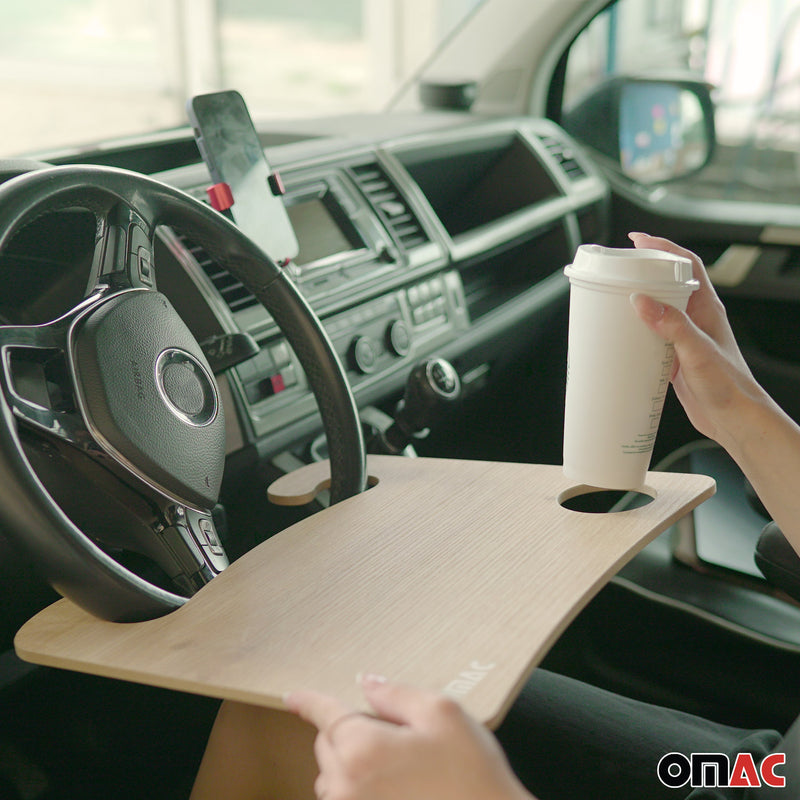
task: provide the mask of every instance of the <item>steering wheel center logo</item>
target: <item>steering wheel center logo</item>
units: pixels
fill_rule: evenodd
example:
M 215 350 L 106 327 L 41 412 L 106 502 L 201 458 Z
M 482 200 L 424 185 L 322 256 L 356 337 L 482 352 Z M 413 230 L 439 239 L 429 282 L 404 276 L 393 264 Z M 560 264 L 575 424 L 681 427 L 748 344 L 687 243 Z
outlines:
M 187 352 L 176 348 L 171 348 L 163 351 L 157 359 L 155 368 L 157 388 L 162 399 L 172 414 L 185 423 L 198 427 L 209 425 L 217 416 L 219 404 L 215 381 L 199 360 Z

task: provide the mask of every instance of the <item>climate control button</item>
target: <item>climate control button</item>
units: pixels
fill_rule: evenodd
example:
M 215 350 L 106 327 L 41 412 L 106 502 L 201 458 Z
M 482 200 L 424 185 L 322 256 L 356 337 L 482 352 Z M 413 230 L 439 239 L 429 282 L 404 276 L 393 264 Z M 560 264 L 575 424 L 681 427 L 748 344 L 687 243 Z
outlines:
M 409 354 L 411 349 L 411 335 L 408 327 L 403 320 L 398 319 L 391 322 L 386 329 L 386 343 L 390 350 L 392 352 L 398 356 L 403 357 Z
M 378 355 L 375 344 L 369 336 L 362 335 L 355 338 L 352 343 L 350 349 L 350 359 L 352 367 L 363 374 L 367 374 L 374 371 Z

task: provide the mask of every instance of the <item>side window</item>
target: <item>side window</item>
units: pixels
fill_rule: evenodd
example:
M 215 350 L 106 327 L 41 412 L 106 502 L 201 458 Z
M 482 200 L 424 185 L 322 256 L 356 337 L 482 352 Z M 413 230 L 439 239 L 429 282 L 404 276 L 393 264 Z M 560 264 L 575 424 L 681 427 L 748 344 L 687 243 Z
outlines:
M 800 196 L 800 0 L 620 0 L 596 16 L 575 41 L 568 54 L 562 110 L 567 115 L 596 89 L 616 76 L 663 77 L 677 74 L 710 83 L 715 109 L 717 146 L 712 161 L 702 172 L 682 181 L 681 192 L 728 199 L 796 204 Z

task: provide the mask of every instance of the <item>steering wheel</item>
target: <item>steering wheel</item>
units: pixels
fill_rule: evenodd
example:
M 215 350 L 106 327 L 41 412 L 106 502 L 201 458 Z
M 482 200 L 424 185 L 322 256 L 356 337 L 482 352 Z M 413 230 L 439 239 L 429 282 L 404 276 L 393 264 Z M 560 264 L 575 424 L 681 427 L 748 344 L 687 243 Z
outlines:
M 282 270 L 226 218 L 182 192 L 139 174 L 109 167 L 67 166 L 37 169 L 0 185 L 0 254 L 19 231 L 43 215 L 68 209 L 86 209 L 96 216 L 96 234 L 85 296 L 66 313 L 44 324 L 0 324 L 0 524 L 7 536 L 28 552 L 52 587 L 91 613 L 113 621 L 143 620 L 175 610 L 228 564 L 211 512 L 218 498 L 225 458 L 225 425 L 218 387 L 200 346 L 165 296 L 157 291 L 153 241 L 157 225 L 170 225 L 193 239 L 252 292 L 272 316 L 298 356 L 316 398 L 330 449 L 332 503 L 364 490 L 365 451 L 356 405 L 339 359 L 317 317 Z M 99 530 L 81 530 L 64 509 L 88 504 L 65 490 L 57 501 L 41 479 L 39 467 L 53 460 L 66 460 L 68 473 L 90 488 L 90 506 L 104 497 L 126 496 L 100 519 Z M 130 553 L 158 564 L 157 579 L 131 570 L 119 556 Z

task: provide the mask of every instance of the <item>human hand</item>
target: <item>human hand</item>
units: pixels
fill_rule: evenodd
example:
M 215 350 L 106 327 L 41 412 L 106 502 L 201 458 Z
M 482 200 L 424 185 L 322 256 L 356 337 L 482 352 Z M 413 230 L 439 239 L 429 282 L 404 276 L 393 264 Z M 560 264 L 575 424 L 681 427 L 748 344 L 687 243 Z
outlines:
M 514 776 L 499 745 L 491 733 L 464 712 L 456 702 L 437 694 L 398 684 L 389 683 L 375 676 L 367 676 L 361 680 L 365 696 L 375 712 L 375 717 L 358 713 L 337 699 L 317 692 L 296 691 L 286 698 L 286 707 L 318 728 L 315 750 L 320 772 L 315 784 L 316 796 L 322 800 L 528 800 L 533 800 Z
M 713 439 L 729 450 L 742 438 L 744 419 L 740 413 L 743 403 L 750 401 L 763 402 L 767 400 L 766 395 L 756 382 L 743 358 L 728 322 L 724 307 L 718 297 L 699 258 L 693 253 L 667 240 L 640 233 L 630 233 L 630 237 L 636 247 L 660 250 L 691 259 L 694 275 L 701 287 L 692 294 L 685 313 L 644 295 L 633 295 L 632 302 L 639 316 L 651 330 L 675 346 L 676 357 L 672 381 L 677 395 L 691 422 L 700 433 Z

